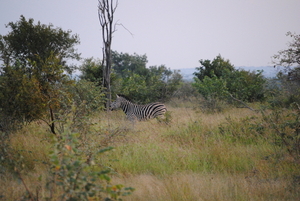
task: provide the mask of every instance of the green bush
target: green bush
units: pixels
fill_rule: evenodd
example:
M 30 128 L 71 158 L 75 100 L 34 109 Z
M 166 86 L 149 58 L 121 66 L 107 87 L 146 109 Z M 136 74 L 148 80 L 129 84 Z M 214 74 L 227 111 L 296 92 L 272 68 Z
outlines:
M 77 134 L 64 134 L 61 138 L 55 142 L 54 149 L 50 154 L 50 161 L 51 165 L 50 172 L 51 177 L 47 185 L 51 193 L 49 199 L 52 200 L 88 200 L 93 199 L 118 200 L 122 196 L 128 195 L 134 190 L 131 188 L 124 188 L 123 185 L 113 185 L 110 183 L 111 179 L 109 176 L 110 171 L 109 168 L 100 168 L 95 165 L 94 158 L 98 155 L 113 149 L 110 147 L 94 151 L 90 149 L 85 150 L 78 139 L 79 135 Z
M 272 108 L 282 108 L 280 107 L 288 108 L 294 103 L 300 104 L 300 90 L 298 81 L 296 81 L 288 80 L 288 76 L 282 73 L 278 73 L 276 78 L 270 80 L 269 79 L 267 83 L 268 101 L 269 103 Z
M 203 80 L 201 82 L 200 80 L 195 78 L 195 82 L 192 84 L 198 91 L 206 100 L 211 99 L 218 99 L 223 100 L 227 98 L 227 94 L 228 90 L 226 86 L 226 81 L 221 78 L 220 80 L 217 76 L 213 76 L 211 77 L 205 76 Z
M 297 103 L 292 104 L 293 110 L 275 109 L 269 114 L 263 112 L 263 119 L 264 121 L 274 134 L 274 147 L 279 150 L 278 154 L 283 151 L 291 157 L 292 157 L 295 162 L 298 163 L 300 162 L 300 108 Z
M 226 85 L 226 81 L 221 78 L 220 79 L 215 76 L 211 78 L 207 76 L 205 76 L 205 77 L 201 82 L 200 80 L 195 78 L 195 82 L 191 84 L 193 87 L 197 89 L 199 93 L 203 96 L 204 100 L 200 102 L 200 106 L 202 110 L 202 111 L 210 113 L 219 112 L 223 111 L 226 107 L 225 99 L 226 100 L 227 100 L 228 94 Z
M 222 78 L 226 80 L 226 87 L 228 88 L 228 92 L 236 98 L 240 100 L 250 102 L 259 101 L 263 101 L 265 98 L 265 86 L 266 80 L 262 75 L 262 71 L 253 72 L 242 70 L 236 70 L 234 71 L 229 73 L 229 72 Z
M 243 101 L 249 102 L 260 101 L 265 100 L 265 90 L 264 86 L 266 81 L 262 75 L 262 71 L 255 72 L 251 72 L 243 70 L 235 70 L 232 64 L 231 65 L 229 60 L 225 60 L 219 55 L 211 62 L 210 60 L 200 61 L 201 67 L 195 68 L 200 72 L 195 72 L 196 78 L 195 76 L 193 86 L 205 99 L 205 107 L 212 111 L 217 110 L 221 110 L 220 103 L 224 102 L 237 104 L 243 103 Z

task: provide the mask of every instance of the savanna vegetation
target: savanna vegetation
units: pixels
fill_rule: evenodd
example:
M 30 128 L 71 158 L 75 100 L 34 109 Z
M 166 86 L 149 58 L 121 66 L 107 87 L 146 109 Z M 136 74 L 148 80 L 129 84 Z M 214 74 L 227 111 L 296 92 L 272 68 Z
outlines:
M 276 78 L 268 79 L 262 76 L 262 72 L 253 72 L 236 69 L 230 60 L 218 55 L 212 60 L 199 60 L 200 66 L 196 69 L 194 82 L 185 82 L 179 72 L 162 65 L 147 67 L 147 55 L 112 52 L 112 71 L 110 77 L 112 96 L 118 93 L 127 95 L 137 103 L 141 104 L 156 101 L 164 102 L 169 110 L 164 120 L 130 123 L 122 111 L 105 111 L 106 97 L 103 85 L 103 61 L 93 58 L 81 58 L 75 47 L 80 41 L 77 35 L 51 25 L 46 25 L 21 16 L 19 21 L 9 23 L 10 32 L 5 36 L 0 35 L 0 54 L 1 58 L 0 83 L 0 200 L 173 200 L 300 200 L 300 113 L 299 60 L 300 38 L 298 34 L 287 33 L 292 39 L 287 50 L 280 51 L 274 57 L 274 64 L 287 67 Z M 72 59 L 81 59 L 81 65 L 77 67 L 70 64 Z M 81 73 L 76 78 L 73 73 L 77 68 Z

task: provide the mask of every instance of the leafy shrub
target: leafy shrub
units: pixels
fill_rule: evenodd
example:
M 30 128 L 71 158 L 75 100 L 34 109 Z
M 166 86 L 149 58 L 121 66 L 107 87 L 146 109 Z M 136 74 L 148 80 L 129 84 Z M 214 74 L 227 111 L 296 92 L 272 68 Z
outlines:
M 5 72 L 0 78 L 0 108 L 1 114 L 5 117 L 0 120 L 5 121 L 6 118 L 12 119 L 11 123 L 17 123 L 21 124 L 30 122 L 38 118 L 48 109 L 47 104 L 44 104 L 44 99 L 41 93 L 41 90 L 39 86 L 38 80 L 32 77 L 30 78 L 24 74 L 23 70 L 18 63 L 14 66 L 9 66 L 5 68 Z M 3 126 L 9 127 L 8 123 L 0 122 Z
M 220 79 L 215 76 L 211 78 L 207 76 L 201 81 L 200 80 L 195 78 L 195 82 L 192 84 L 204 98 L 204 101 L 201 101 L 201 106 L 202 111 L 210 113 L 219 112 L 223 111 L 223 110 L 226 106 L 224 100 L 226 100 L 227 96 L 227 94 L 226 81 L 221 78 L 222 79 Z
M 274 135 L 274 141 L 276 146 L 287 152 L 290 157 L 292 157 L 295 162 L 298 163 L 300 162 L 300 108 L 298 104 L 293 104 L 293 107 L 297 110 L 291 111 L 286 111 L 282 109 L 276 109 L 270 114 L 263 113 L 263 120 L 267 123 L 269 128 L 273 131 Z
M 169 71 L 164 67 L 154 67 L 147 69 L 148 75 L 141 75 L 134 73 L 127 77 L 122 78 L 120 90 L 122 94 L 125 94 L 132 99 L 139 103 L 146 103 L 158 101 L 164 101 L 170 99 L 175 92 L 179 87 L 182 79 L 181 75 L 177 72 L 171 73 L 173 72 Z M 166 75 L 166 72 L 170 74 L 171 75 Z
M 193 85 L 206 100 L 211 99 L 225 99 L 227 96 L 227 92 L 226 81 L 222 79 L 217 78 L 217 76 L 210 77 L 206 76 L 201 82 L 199 79 L 195 79 L 195 81 L 193 84 Z
M 61 139 L 56 141 L 54 149 L 50 154 L 51 167 L 50 172 L 51 177 L 47 185 L 50 191 L 50 200 L 85 200 L 94 199 L 117 200 L 121 196 L 129 195 L 134 190 L 131 188 L 124 188 L 123 185 L 115 185 L 109 184 L 111 180 L 109 176 L 110 170 L 107 168 L 101 170 L 95 166 L 94 157 L 112 149 L 111 147 L 106 148 L 95 152 L 84 150 L 79 141 L 78 140 L 78 134 L 72 134 L 68 135 L 64 134 Z
M 264 86 L 266 82 L 266 80 L 262 75 L 262 71 L 253 72 L 242 70 L 236 70 L 234 71 L 226 74 L 223 78 L 227 81 L 226 84 L 227 89 L 228 87 L 228 92 L 234 96 L 236 98 L 243 101 L 252 102 L 257 101 L 261 101 L 265 99 L 265 90 Z
M 194 75 L 196 75 L 193 85 L 198 91 L 206 100 L 210 100 L 214 101 L 221 100 L 225 101 L 229 103 L 246 101 L 251 102 L 264 100 L 265 97 L 264 94 L 265 93 L 264 88 L 265 80 L 262 75 L 262 72 L 251 72 L 243 70 L 235 70 L 232 64 L 230 64 L 229 60 L 225 60 L 219 55 L 211 62 L 210 60 L 200 61 L 201 67 L 195 68 L 200 72 L 195 72 Z M 215 104 L 207 104 L 212 106 Z
M 41 199 L 52 200 L 66 200 L 70 201 L 93 200 L 121 200 L 121 197 L 132 194 L 131 193 L 134 189 L 129 187 L 127 188 L 120 184 L 115 185 L 111 184 L 110 172 L 110 168 L 105 168 L 95 164 L 94 157 L 99 156 L 113 148 L 109 147 L 95 151 L 88 149 L 83 146 L 82 141 L 78 140 L 79 134 L 74 133 L 70 134 L 64 133 L 60 139 L 53 137 L 53 150 L 49 153 L 50 159 L 48 164 L 49 170 L 49 174 L 45 176 L 47 182 L 36 187 L 36 191 L 35 192 L 26 184 L 20 171 L 16 169 L 17 175 L 22 182 L 27 192 L 23 195 L 22 200 L 40 200 L 40 196 L 39 192 L 41 189 L 48 190 Z M 37 179 L 41 181 L 41 176 Z
M 277 74 L 277 78 L 272 79 L 267 82 L 268 102 L 269 102 L 271 107 L 274 108 L 278 108 L 283 107 L 287 108 L 291 106 L 294 103 L 300 104 L 300 93 L 299 82 L 295 81 L 288 80 L 287 75 L 286 75 L 281 72 Z
M 79 68 L 82 73 L 79 77 L 82 79 L 87 80 L 92 82 L 96 82 L 98 86 L 102 85 L 103 75 L 103 71 L 102 62 L 98 59 L 88 58 L 84 60 L 82 64 Z
M 225 60 L 220 54 L 218 56 L 211 61 L 209 60 L 201 60 L 199 61 L 201 65 L 201 66 L 196 68 L 197 71 L 199 71 L 194 73 L 194 74 L 196 77 L 198 79 L 202 81 L 205 77 L 209 77 L 211 78 L 215 76 L 218 78 L 220 78 L 224 76 L 228 72 L 232 72 L 234 71 L 234 67 L 230 62 L 229 60 Z
M 121 86 L 122 86 L 121 89 L 122 93 L 127 95 L 129 97 L 137 102 L 144 103 L 150 102 L 151 101 L 150 97 L 147 97 L 147 93 L 152 90 L 147 87 L 146 81 L 144 77 L 140 75 L 136 74 L 133 74 L 132 76 L 125 78 L 123 78 Z
M 51 123 L 55 125 L 55 131 L 57 135 L 64 132 L 64 127 L 71 128 L 73 132 L 79 132 L 83 134 L 87 134 L 88 129 L 90 126 L 89 118 L 90 118 L 92 114 L 98 111 L 104 107 L 104 102 L 105 98 L 100 86 L 97 86 L 97 83 L 84 80 L 74 81 L 73 85 L 60 85 L 57 89 L 57 93 L 59 93 L 59 105 L 57 109 L 53 111 L 54 116 L 57 121 L 49 122 L 45 122 L 51 125 Z
M 65 132 L 77 132 L 81 134 L 80 139 L 85 139 L 86 137 L 91 131 L 92 122 L 90 120 L 91 114 L 103 106 L 103 95 L 100 91 L 101 89 L 95 86 L 95 83 L 82 80 L 71 85 L 60 85 L 56 93 L 60 95 L 59 110 L 55 110 L 54 114 L 57 120 L 53 124 L 55 123 L 55 131 L 58 137 Z M 0 133 L 0 139 L 2 143 L 0 145 L 0 173 L 9 173 L 19 174 L 20 171 L 33 169 L 31 166 L 35 164 L 30 161 L 26 158 L 30 155 L 32 155 L 30 150 L 17 149 L 11 146 L 10 135 L 17 131 L 16 130 L 21 128 L 22 123 L 19 121 L 8 121 L 12 118 L 4 113 L 0 113 L 0 120 L 1 124 Z M 46 120 L 45 123 L 49 123 Z M 25 135 L 29 133 L 24 133 Z M 50 121 L 49 125 L 51 125 Z

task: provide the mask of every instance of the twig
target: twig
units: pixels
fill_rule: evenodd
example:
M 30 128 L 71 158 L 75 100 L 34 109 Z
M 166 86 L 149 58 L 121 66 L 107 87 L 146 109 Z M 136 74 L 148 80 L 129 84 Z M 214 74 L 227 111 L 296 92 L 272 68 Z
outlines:
M 23 185 L 28 193 L 30 197 L 30 200 L 33 201 L 35 200 L 31 192 L 27 186 L 20 173 L 16 167 L 15 171 L 16 171 L 18 175 L 20 180 L 22 181 Z
M 242 101 L 234 97 L 233 96 L 233 95 L 229 93 L 230 97 L 234 100 L 242 104 L 247 108 L 253 111 L 258 112 L 258 110 L 252 108 Z
M 130 31 L 130 30 L 125 27 L 122 23 L 115 23 L 114 27 L 115 25 L 114 31 L 116 31 L 116 26 L 122 26 L 133 38 L 134 36 L 135 35 L 131 32 Z M 118 22 L 118 21 L 117 20 L 117 22 Z

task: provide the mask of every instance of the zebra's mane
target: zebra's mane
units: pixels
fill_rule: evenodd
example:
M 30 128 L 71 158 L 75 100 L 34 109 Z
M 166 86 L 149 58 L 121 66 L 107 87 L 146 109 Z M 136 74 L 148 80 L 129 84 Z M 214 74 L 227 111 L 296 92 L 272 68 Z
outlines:
M 121 94 L 116 94 L 121 97 L 122 97 L 131 102 L 133 101 L 125 95 Z

